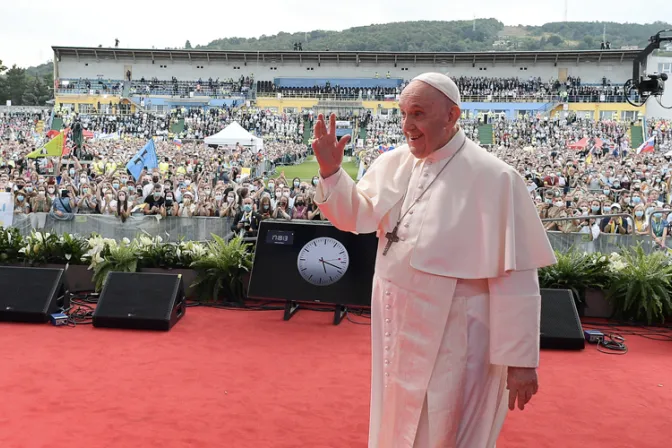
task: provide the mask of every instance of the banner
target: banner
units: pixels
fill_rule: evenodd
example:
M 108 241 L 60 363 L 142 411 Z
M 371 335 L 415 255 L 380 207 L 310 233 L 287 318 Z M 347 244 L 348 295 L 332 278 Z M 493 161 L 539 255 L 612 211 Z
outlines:
M 12 193 L 6 192 L 0 192 L 0 227 L 11 227 L 13 223 L 14 211 L 14 199 Z
M 63 154 L 64 138 L 64 133 L 60 132 L 57 136 L 44 145 L 44 147 L 36 150 L 30 153 L 25 157 L 29 158 L 50 157 L 59 157 Z
M 130 160 L 126 166 L 126 168 L 133 176 L 136 181 L 137 182 L 140 177 L 142 172 L 145 168 L 149 170 L 156 168 L 158 168 L 158 160 L 153 139 L 150 139 L 144 147 Z

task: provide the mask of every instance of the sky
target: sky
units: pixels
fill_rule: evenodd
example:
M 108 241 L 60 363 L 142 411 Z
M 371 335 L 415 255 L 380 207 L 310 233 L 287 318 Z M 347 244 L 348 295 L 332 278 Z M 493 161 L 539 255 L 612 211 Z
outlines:
M 104 2 L 73 0 L 64 3 L 51 0 L 13 1 L 0 0 L 0 58 L 5 66 L 17 65 L 23 67 L 41 64 L 54 57 L 50 46 L 114 46 L 115 37 L 123 48 L 182 47 L 188 39 L 193 46 L 206 44 L 215 39 L 230 37 L 255 37 L 285 32 L 311 31 L 316 29 L 341 30 L 357 26 L 415 20 L 470 20 L 474 18 L 495 18 L 507 25 L 537 25 L 565 20 L 565 0 L 481 0 L 457 7 L 458 2 L 442 0 L 421 0 L 417 2 L 406 0 L 339 0 L 335 2 L 296 0 L 256 0 L 252 3 L 216 0 L 201 0 L 192 3 L 127 0 Z M 665 19 L 672 20 L 672 3 L 668 0 L 647 0 L 634 6 L 631 0 L 612 0 L 606 3 L 598 0 L 566 0 L 568 21 L 601 21 L 647 23 Z

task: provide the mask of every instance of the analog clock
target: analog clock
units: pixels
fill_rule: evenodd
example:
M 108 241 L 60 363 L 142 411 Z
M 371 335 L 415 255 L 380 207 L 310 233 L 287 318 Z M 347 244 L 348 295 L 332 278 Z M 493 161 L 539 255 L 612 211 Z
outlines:
M 299 253 L 297 264 L 300 275 L 308 282 L 317 286 L 326 286 L 334 284 L 343 277 L 349 266 L 349 256 L 347 250 L 341 242 L 329 237 L 319 237 L 305 244 Z

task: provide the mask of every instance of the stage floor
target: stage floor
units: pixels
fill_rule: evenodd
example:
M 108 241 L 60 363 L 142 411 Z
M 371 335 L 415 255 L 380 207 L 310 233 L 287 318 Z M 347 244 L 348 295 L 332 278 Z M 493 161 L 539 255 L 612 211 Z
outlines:
M 168 333 L 98 329 L 87 326 L 57 328 L 47 325 L 0 323 L 2 347 L 0 357 L 0 448 L 70 447 L 157 448 L 211 447 L 216 448 L 366 448 L 367 442 L 370 369 L 369 327 L 344 320 L 340 326 L 331 325 L 332 313 L 301 311 L 289 322 L 282 321 L 282 311 L 255 312 L 189 307 L 184 319 Z M 509 413 L 497 448 L 669 448 L 672 411 L 672 343 L 656 341 L 637 336 L 626 336 L 629 352 L 622 356 L 601 354 L 591 346 L 583 352 L 542 352 L 540 373 L 541 391 L 525 411 Z M 353 321 L 369 322 L 353 315 Z

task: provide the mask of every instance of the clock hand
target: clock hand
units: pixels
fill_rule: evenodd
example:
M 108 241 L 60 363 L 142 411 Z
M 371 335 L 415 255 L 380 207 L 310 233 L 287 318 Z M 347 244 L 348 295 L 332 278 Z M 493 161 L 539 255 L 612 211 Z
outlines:
M 323 268 L 326 275 L 327 272 L 326 269 L 325 260 L 324 262 L 323 258 L 321 258 L 317 261 L 319 261 L 323 264 Z
M 331 266 L 336 268 L 340 268 L 340 267 L 328 262 L 324 260 L 322 260 L 324 266 L 324 264 L 327 264 Z

